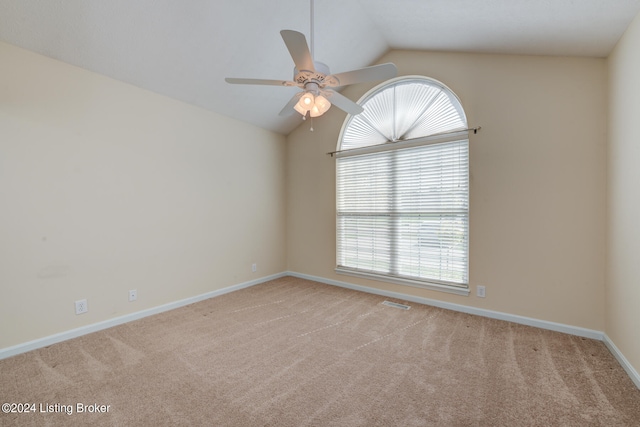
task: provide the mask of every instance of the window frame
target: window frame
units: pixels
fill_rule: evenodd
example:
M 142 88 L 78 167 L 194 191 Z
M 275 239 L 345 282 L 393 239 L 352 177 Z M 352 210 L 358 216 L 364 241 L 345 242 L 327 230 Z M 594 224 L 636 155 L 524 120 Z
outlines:
M 357 268 L 346 266 L 341 266 L 339 258 L 341 242 L 339 232 L 340 222 L 339 199 L 339 168 L 336 163 L 336 266 L 335 271 L 340 274 L 434 290 L 468 296 L 470 292 L 469 283 L 469 201 L 470 194 L 469 179 L 469 142 L 466 117 L 460 101 L 456 94 L 444 84 L 432 78 L 421 76 L 403 76 L 385 82 L 368 91 L 357 103 L 364 106 L 367 102 L 378 94 L 394 86 L 408 82 L 417 81 L 438 89 L 448 97 L 450 103 L 456 110 L 463 126 L 439 133 L 398 141 L 391 141 L 342 150 L 345 133 L 355 116 L 348 115 L 343 124 L 337 144 L 337 150 L 334 154 L 338 162 L 341 157 L 358 157 L 373 153 L 380 153 L 389 151 L 402 153 L 402 150 L 429 145 L 443 144 L 458 141 L 465 145 L 466 153 L 466 212 L 465 233 L 466 250 L 464 260 L 466 264 L 464 268 L 465 278 L 464 282 L 451 282 L 439 280 L 432 278 L 422 278 L 400 275 L 397 271 L 385 273 L 361 270 Z M 389 257 L 391 263 L 398 262 L 392 260 L 400 258 L 397 253 Z M 393 252 L 393 243 L 389 243 L 389 251 Z M 391 179 L 397 179 L 395 174 Z M 390 157 L 396 156 L 392 153 Z

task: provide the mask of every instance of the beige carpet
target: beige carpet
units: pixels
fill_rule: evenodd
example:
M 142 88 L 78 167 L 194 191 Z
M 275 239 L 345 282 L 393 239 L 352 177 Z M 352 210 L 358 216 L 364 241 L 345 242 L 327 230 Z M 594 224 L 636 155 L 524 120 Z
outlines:
M 36 413 L 0 414 L 0 425 L 53 425 L 138 426 L 188 425 L 201 426 L 640 426 L 640 392 L 601 342 L 411 303 L 410 311 L 381 305 L 386 298 L 294 278 L 287 277 L 0 361 L 0 402 L 36 403 Z M 109 405 L 107 413 L 87 413 L 95 405 Z M 79 402 L 86 411 L 77 413 Z M 50 412 L 41 413 L 40 403 Z

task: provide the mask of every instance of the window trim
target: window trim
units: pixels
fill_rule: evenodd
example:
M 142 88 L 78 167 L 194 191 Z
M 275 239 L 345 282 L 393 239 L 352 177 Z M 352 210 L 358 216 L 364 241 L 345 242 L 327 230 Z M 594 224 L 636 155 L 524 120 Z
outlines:
M 468 139 L 468 129 L 460 130 L 431 135 L 412 139 L 395 141 L 364 147 L 336 151 L 330 154 L 337 158 L 362 155 L 387 151 L 403 149 L 435 144 L 457 141 L 461 139 Z
M 348 115 L 343 124 L 340 132 L 336 151 L 332 155 L 336 158 L 358 156 L 368 154 L 423 146 L 462 140 L 466 139 L 468 144 L 468 133 L 466 116 L 460 100 L 452 90 L 437 80 L 423 76 L 402 76 L 385 82 L 373 88 L 360 98 L 357 104 L 362 105 L 380 92 L 400 81 L 418 80 L 439 88 L 447 95 L 452 105 L 457 111 L 465 125 L 465 129 L 454 129 L 445 132 L 404 140 L 389 141 L 368 146 L 341 150 L 344 135 L 354 116 Z M 339 274 L 410 286 L 465 296 L 470 296 L 469 263 L 469 208 L 467 208 L 467 264 L 466 268 L 467 278 L 466 283 L 457 283 L 428 279 L 421 280 L 399 275 L 364 271 L 344 266 L 336 266 L 335 272 Z M 336 183 L 338 170 L 336 166 Z M 467 197 L 471 196 L 468 191 Z

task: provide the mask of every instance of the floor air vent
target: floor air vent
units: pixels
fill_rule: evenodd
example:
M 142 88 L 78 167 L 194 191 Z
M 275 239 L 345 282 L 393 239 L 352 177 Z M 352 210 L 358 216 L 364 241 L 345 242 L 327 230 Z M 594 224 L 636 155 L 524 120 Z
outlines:
M 391 307 L 398 308 L 404 310 L 409 310 L 410 308 L 410 306 L 385 300 L 382 304 Z

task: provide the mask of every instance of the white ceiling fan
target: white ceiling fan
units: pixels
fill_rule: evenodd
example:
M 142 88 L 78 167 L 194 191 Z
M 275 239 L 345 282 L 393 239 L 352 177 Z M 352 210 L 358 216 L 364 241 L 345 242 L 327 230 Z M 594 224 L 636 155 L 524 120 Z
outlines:
M 389 79 L 397 76 L 397 67 L 392 63 L 386 63 L 331 75 L 327 65 L 313 59 L 314 0 L 311 0 L 311 50 L 307 44 L 304 34 L 291 30 L 281 30 L 281 35 L 295 65 L 293 81 L 238 78 L 225 78 L 226 83 L 238 84 L 288 86 L 297 86 L 303 90 L 295 94 L 279 114 L 283 116 L 293 114 L 295 110 L 303 116 L 317 117 L 323 114 L 330 108 L 332 104 L 350 114 L 360 114 L 364 108 L 332 89 L 357 83 Z

